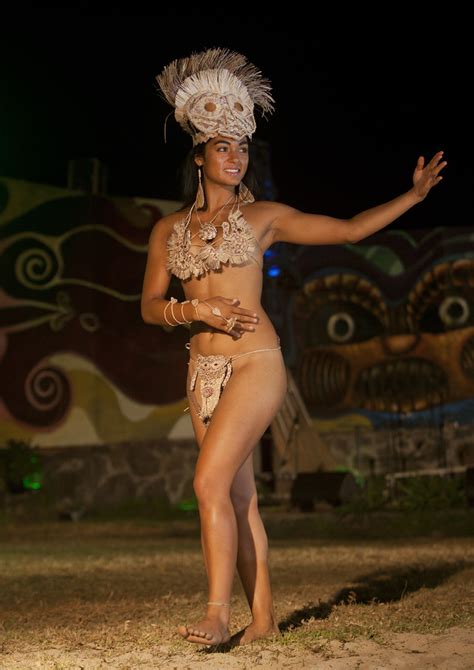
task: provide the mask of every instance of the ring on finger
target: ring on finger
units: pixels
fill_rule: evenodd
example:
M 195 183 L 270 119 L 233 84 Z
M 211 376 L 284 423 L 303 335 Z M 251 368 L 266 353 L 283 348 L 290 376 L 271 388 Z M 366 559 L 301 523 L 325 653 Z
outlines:
M 227 332 L 230 332 L 234 327 L 237 319 L 234 317 L 232 317 L 228 319 L 228 325 L 226 329 Z

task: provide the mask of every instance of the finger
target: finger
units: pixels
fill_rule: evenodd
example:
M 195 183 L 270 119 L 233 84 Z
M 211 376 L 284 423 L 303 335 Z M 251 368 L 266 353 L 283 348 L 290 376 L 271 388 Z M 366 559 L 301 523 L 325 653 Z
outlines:
M 437 179 L 438 180 L 442 178 L 438 176 L 440 171 L 447 165 L 447 161 L 444 161 L 440 164 L 435 166 L 431 171 L 431 176 L 430 174 L 431 179 L 435 180 Z
M 438 151 L 433 157 L 430 162 L 430 164 L 435 165 L 442 159 L 444 151 Z
M 233 310 L 235 314 L 243 315 L 256 318 L 259 318 L 257 313 L 253 312 L 253 311 L 242 308 L 234 308 L 234 310 Z
M 234 328 L 239 331 L 250 331 L 255 330 L 255 326 L 250 322 L 246 322 L 241 320 L 242 319 L 237 319 Z
M 231 336 L 236 339 L 240 338 L 242 335 L 242 333 L 235 329 L 235 328 L 230 331 Z
M 445 161 L 439 165 L 433 172 L 434 173 L 433 176 L 436 177 L 437 177 L 440 171 L 447 165 L 447 161 Z
M 250 316 L 243 314 L 234 312 L 235 315 L 239 322 L 244 323 L 258 323 L 259 320 L 258 317 Z

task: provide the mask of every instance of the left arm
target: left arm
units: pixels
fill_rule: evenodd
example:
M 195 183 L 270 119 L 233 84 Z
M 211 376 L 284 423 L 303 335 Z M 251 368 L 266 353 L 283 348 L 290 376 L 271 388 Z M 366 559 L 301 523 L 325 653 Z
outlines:
M 414 205 L 424 200 L 430 189 L 443 178 L 437 175 L 447 162 L 439 163 L 443 154 L 442 150 L 436 154 L 424 168 L 424 157 L 420 156 L 413 174 L 413 186 L 410 190 L 387 202 L 364 211 L 348 219 L 340 219 L 329 216 L 305 213 L 280 203 L 275 203 L 275 216 L 271 224 L 274 242 L 288 242 L 298 244 L 330 244 L 355 243 L 383 228 L 400 216 Z

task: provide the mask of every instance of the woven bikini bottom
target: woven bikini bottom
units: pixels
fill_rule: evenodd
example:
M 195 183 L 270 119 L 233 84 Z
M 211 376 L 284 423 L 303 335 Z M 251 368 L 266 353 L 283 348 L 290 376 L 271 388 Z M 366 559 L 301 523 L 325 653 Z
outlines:
M 204 424 L 208 424 L 221 396 L 223 390 L 229 380 L 232 373 L 232 361 L 243 356 L 260 352 L 264 352 L 280 350 L 282 346 L 278 345 L 277 347 L 257 349 L 230 356 L 220 355 L 216 355 L 204 356 L 200 354 L 195 358 L 190 357 L 190 361 L 196 364 L 189 385 L 189 395 L 198 415 Z M 201 397 L 201 405 L 197 402 L 195 388 L 199 377 L 199 389 Z M 186 343 L 185 347 L 189 350 L 190 344 Z

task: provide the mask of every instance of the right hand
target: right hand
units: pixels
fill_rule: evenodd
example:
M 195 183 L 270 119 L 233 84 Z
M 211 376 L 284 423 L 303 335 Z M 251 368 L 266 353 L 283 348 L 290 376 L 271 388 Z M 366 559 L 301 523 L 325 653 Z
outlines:
M 236 338 L 240 338 L 245 331 L 254 331 L 259 318 L 255 312 L 239 307 L 241 301 L 237 298 L 225 298 L 221 296 L 217 296 L 208 299 L 204 302 L 200 301 L 198 307 L 198 312 L 201 320 L 209 325 L 225 332 Z M 228 325 L 221 316 L 216 315 L 212 312 L 212 308 L 218 308 L 224 317 L 228 319 L 235 317 L 236 321 L 234 326 L 231 330 L 227 330 Z

